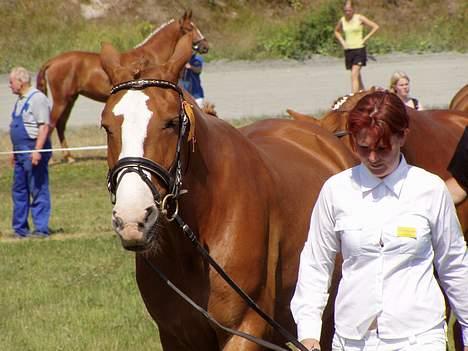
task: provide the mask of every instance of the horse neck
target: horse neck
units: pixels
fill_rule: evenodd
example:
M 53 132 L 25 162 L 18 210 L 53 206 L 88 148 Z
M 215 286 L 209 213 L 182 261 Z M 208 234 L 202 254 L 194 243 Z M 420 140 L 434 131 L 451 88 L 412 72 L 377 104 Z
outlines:
M 195 132 L 196 142 L 194 148 L 191 144 L 187 145 L 186 172 L 184 176 L 184 184 L 188 184 L 192 193 L 194 199 L 210 197 L 210 195 L 217 191 L 217 186 L 223 186 L 231 182 L 235 181 L 234 177 L 239 176 L 234 174 L 233 169 L 242 169 L 250 156 L 254 157 L 255 151 L 245 137 L 234 127 L 223 120 L 208 116 L 198 110 L 196 113 L 196 125 Z M 212 202 L 206 201 L 202 204 L 195 202 L 193 205 L 198 208 L 214 206 Z M 218 195 L 212 201 L 228 201 Z
M 159 57 L 163 51 L 167 53 L 167 59 L 173 52 L 176 44 L 178 40 L 182 37 L 182 33 L 179 26 L 178 21 L 172 20 L 157 29 L 146 39 L 140 44 L 135 47 L 134 50 L 138 50 L 153 51 L 158 52 Z

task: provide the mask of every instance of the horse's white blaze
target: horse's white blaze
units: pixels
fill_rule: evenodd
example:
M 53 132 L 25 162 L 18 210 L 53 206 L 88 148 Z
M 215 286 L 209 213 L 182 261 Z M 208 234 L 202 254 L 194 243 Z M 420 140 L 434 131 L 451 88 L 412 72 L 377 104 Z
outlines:
M 119 159 L 126 157 L 143 157 L 144 153 L 144 142 L 147 135 L 148 124 L 152 114 L 146 103 L 149 97 L 141 91 L 129 90 L 115 106 L 113 110 L 114 115 L 123 115 L 123 121 L 121 129 L 122 147 Z M 137 173 L 131 172 L 124 175 L 117 189 L 116 198 L 116 203 L 114 208 L 125 221 L 141 221 L 145 209 L 153 204 L 153 197 L 149 188 Z

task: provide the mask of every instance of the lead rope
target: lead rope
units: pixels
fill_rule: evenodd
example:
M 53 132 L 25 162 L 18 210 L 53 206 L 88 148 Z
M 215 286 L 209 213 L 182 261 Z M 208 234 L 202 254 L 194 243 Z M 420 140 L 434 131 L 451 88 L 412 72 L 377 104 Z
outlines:
M 259 338 L 253 336 L 249 334 L 226 327 L 221 324 L 212 317 L 207 311 L 197 304 L 189 297 L 174 285 L 157 267 L 148 260 L 146 256 L 143 256 L 145 261 L 160 277 L 164 282 L 167 285 L 172 289 L 184 300 L 199 312 L 206 318 L 211 322 L 224 331 L 241 337 L 266 348 L 277 351 L 290 351 L 281 347 Z
M 253 301 L 251 297 L 244 292 L 229 276 L 209 254 L 203 247 L 198 240 L 196 236 L 189 226 L 183 221 L 180 215 L 176 214 L 173 218 L 197 250 L 218 273 L 241 297 L 247 304 L 247 305 L 253 309 L 269 324 L 298 349 L 301 351 L 309 351 L 304 345 L 299 342 L 296 338 L 277 322 L 269 316 Z M 224 330 L 249 340 L 260 345 L 273 350 L 286 351 L 288 350 L 261 339 L 245 333 L 233 330 L 223 326 L 215 320 L 202 308 L 198 305 L 181 291 L 150 262 L 145 258 L 146 262 L 157 272 L 164 281 L 186 301 L 211 321 Z

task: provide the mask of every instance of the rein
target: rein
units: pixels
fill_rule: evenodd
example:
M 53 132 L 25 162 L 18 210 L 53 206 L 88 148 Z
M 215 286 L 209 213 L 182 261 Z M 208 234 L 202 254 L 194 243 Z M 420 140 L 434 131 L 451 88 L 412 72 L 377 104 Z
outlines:
M 249 295 L 244 292 L 209 254 L 201 244 L 192 230 L 183 220 L 178 213 L 178 199 L 185 191 L 181 189 L 182 177 L 180 153 L 183 140 L 187 132 L 190 121 L 184 108 L 184 101 L 183 93 L 177 85 L 169 81 L 153 79 L 138 79 L 118 84 L 111 89 L 111 95 L 123 90 L 140 90 L 149 87 L 155 87 L 174 90 L 178 93 L 180 102 L 179 123 L 180 127 L 174 160 L 169 170 L 146 158 L 140 157 L 128 157 L 120 159 L 112 169 L 108 171 L 107 181 L 112 203 L 115 204 L 117 189 L 124 174 L 132 172 L 137 173 L 140 177 L 149 187 L 153 195 L 155 204 L 169 222 L 174 221 L 202 256 L 245 302 L 251 308 L 263 319 L 293 345 L 301 351 L 309 351 L 294 336 L 262 310 Z M 211 317 L 207 311 L 198 305 L 173 284 L 166 276 L 145 257 L 144 258 L 146 263 L 159 275 L 162 280 L 187 302 L 210 321 L 223 330 L 275 351 L 288 351 L 286 349 L 254 336 L 224 326 Z M 169 192 L 162 198 L 161 194 L 153 184 L 148 173 L 155 176 Z

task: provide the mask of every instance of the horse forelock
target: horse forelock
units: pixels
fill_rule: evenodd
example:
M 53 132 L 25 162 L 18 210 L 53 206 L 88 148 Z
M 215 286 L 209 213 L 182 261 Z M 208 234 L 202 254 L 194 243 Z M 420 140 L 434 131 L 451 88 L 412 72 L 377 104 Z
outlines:
M 146 44 L 154 35 L 158 33 L 166 27 L 171 24 L 175 22 L 175 19 L 172 19 L 167 22 L 161 25 L 148 35 L 141 43 L 137 44 L 134 48 L 138 48 Z

